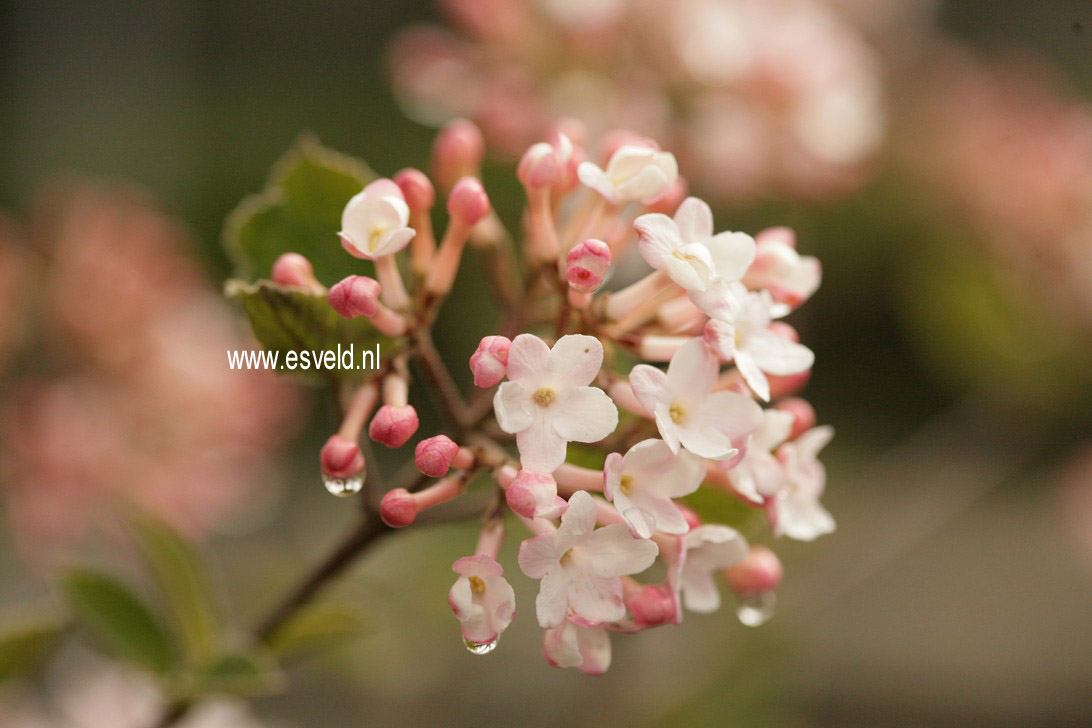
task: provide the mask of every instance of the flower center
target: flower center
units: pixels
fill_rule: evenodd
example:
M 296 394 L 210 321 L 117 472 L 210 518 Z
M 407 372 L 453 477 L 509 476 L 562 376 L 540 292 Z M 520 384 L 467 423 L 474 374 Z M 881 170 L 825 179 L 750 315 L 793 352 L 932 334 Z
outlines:
M 679 424 L 687 415 L 686 409 L 681 405 L 677 403 L 671 403 L 669 410 L 669 414 L 672 422 Z
M 551 405 L 555 399 L 555 392 L 550 388 L 544 387 L 537 390 L 532 397 L 534 402 L 541 407 L 547 407 Z
M 484 593 L 486 588 L 484 581 L 480 577 L 472 575 L 468 577 L 469 584 L 472 592 L 479 595 Z
M 374 251 L 377 247 L 380 240 L 387 230 L 387 225 L 376 225 L 372 231 L 369 240 L 369 250 Z
M 571 562 L 574 549 L 570 547 L 562 556 L 559 561 L 562 566 L 567 566 Z
M 621 493 L 628 496 L 632 490 L 633 476 L 630 474 L 623 474 L 620 479 L 619 489 Z

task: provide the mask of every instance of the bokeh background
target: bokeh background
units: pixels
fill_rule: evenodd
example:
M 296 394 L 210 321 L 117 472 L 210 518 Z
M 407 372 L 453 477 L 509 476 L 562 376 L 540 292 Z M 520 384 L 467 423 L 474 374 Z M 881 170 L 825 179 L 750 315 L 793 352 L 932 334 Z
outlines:
M 361 637 L 291 668 L 288 692 L 254 702 L 254 715 L 269 725 L 323 726 L 435 724 L 570 725 L 1075 725 L 1092 721 L 1092 303 L 1092 8 L 1080 0 L 908 3 L 910 19 L 865 24 L 851 2 L 831 3 L 850 16 L 883 64 L 885 138 L 858 182 L 820 200 L 774 192 L 716 199 L 718 227 L 753 231 L 780 223 L 796 228 L 802 250 L 823 260 L 824 284 L 796 321 L 818 360 L 806 395 L 839 435 L 825 453 L 830 475 L 826 503 L 840 524 L 837 532 L 812 544 L 781 544 L 787 570 L 778 616 L 757 631 L 738 624 L 728 610 L 615 642 L 613 669 L 598 679 L 544 665 L 530 611 L 534 585 L 515 576 L 519 617 L 494 655 L 477 659 L 463 649 L 445 600 L 452 556 L 473 541 L 472 527 L 447 526 L 408 532 L 380 544 L 333 591 L 364 608 L 367 628 Z M 195 507 L 190 533 L 206 545 L 231 614 L 245 626 L 348 528 L 354 512 L 322 489 L 313 463 L 334 416 L 312 391 L 224 374 L 217 359 L 191 355 L 209 342 L 172 311 L 214 320 L 222 341 L 245 341 L 242 326 L 212 299 L 231 267 L 219 244 L 223 219 L 244 196 L 261 190 L 269 167 L 303 130 L 366 160 L 380 174 L 427 164 L 433 129 L 405 118 L 391 90 L 385 59 L 394 33 L 417 21 L 449 23 L 430 2 L 9 1 L 0 4 L 0 197 L 9 249 L 35 250 L 34 239 L 51 239 L 59 250 L 46 273 L 25 262 L 0 268 L 0 285 L 10 294 L 21 270 L 58 299 L 52 325 L 19 323 L 26 291 L 0 311 L 0 351 L 17 350 L 44 330 L 47 342 L 5 359 L 4 444 L 36 455 L 4 470 L 4 539 L 0 548 L 0 606 L 50 599 L 49 567 L 34 557 L 75 527 L 59 514 L 83 508 L 78 492 L 48 493 L 57 480 L 142 477 L 102 470 L 118 444 L 86 439 L 116 423 L 92 417 L 57 431 L 37 413 L 56 406 L 58 420 L 70 423 L 68 389 L 40 391 L 26 383 L 65 377 L 81 403 L 84 363 L 109 381 L 111 342 L 148 345 L 124 333 L 141 326 L 157 330 L 161 361 L 146 366 L 147 385 L 122 406 L 112 397 L 95 412 L 141 412 L 141 426 L 116 424 L 115 440 L 156 433 L 141 451 L 154 460 L 175 444 L 176 490 L 207 476 L 216 518 Z M 113 320 L 113 285 L 81 286 L 112 270 L 101 254 L 84 261 L 78 253 L 88 229 L 98 230 L 100 250 L 135 256 L 148 235 L 169 239 L 172 256 L 149 259 L 133 284 L 159 318 Z M 214 447 L 216 435 L 177 434 L 180 420 L 218 425 L 245 444 L 194 473 L 183 449 Z M 437 337 L 453 362 L 480 336 L 458 313 L 466 296 L 452 300 Z M 61 693 L 86 680 L 85 655 L 68 647 L 36 684 Z M 502 154 L 486 167 L 486 185 L 501 212 L 517 209 L 522 194 Z M 51 446 L 89 450 L 86 458 L 58 473 Z M 110 181 L 112 194 L 74 186 L 71 175 Z M 167 486 L 147 502 L 188 508 Z M 203 405 L 214 398 L 222 410 L 251 413 L 229 423 Z M 109 538 L 96 544 L 103 558 L 128 559 Z M 10 713 L 27 688 L 0 688 Z M 514 566 L 514 542 L 501 560 Z

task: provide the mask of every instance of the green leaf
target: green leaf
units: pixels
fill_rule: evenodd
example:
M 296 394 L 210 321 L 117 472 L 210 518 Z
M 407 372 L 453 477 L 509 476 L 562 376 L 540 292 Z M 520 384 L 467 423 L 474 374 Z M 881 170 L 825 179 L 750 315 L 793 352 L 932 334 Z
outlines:
M 75 569 L 62 576 L 61 587 L 77 623 L 89 637 L 114 656 L 129 660 L 160 674 L 166 673 L 175 663 L 175 654 L 163 628 L 149 608 L 123 583 L 109 575 L 88 569 Z
M 352 273 L 362 273 L 362 263 L 343 250 L 337 237 L 342 212 L 348 200 L 376 177 L 364 162 L 325 148 L 313 136 L 303 135 L 274 167 L 263 191 L 244 200 L 229 216 L 224 229 L 224 247 L 236 266 L 236 275 L 247 280 L 270 277 L 273 262 L 284 252 L 298 252 L 310 260 L 319 280 L 329 285 Z
M 320 650 L 326 647 L 342 643 L 346 640 L 362 635 L 365 627 L 365 621 L 359 609 L 345 605 L 319 604 L 305 609 L 298 613 L 272 635 L 269 644 L 271 649 L 282 658 Z
M 357 378 L 380 365 L 374 353 L 379 345 L 379 360 L 385 360 L 396 352 L 401 343 L 381 335 L 366 318 L 346 319 L 338 315 L 323 296 L 263 281 L 257 284 L 251 284 L 236 279 L 226 282 L 225 296 L 240 303 L 248 318 L 257 339 L 269 351 L 278 353 L 278 371 L 313 377 Z M 286 369 L 287 352 L 316 352 L 319 356 L 325 351 L 338 351 L 339 344 L 343 352 L 352 347 L 355 370 L 316 368 L 312 365 L 306 370 L 299 366 L 293 370 Z M 372 352 L 366 360 L 365 352 Z
M 257 649 L 246 653 L 231 653 L 223 655 L 187 675 L 185 692 L 190 696 L 214 694 L 241 696 L 246 697 L 269 694 L 280 689 L 284 681 L 283 675 L 269 651 Z
M 146 516 L 139 516 L 132 521 L 135 540 L 167 601 L 188 654 L 195 659 L 208 658 L 215 650 L 218 637 L 218 623 L 211 583 L 200 557 L 191 546 L 164 523 Z
M 34 620 L 24 621 L 4 628 L 0 633 L 0 682 L 24 676 L 30 673 L 42 663 L 56 644 L 65 627 L 60 621 L 39 618 Z

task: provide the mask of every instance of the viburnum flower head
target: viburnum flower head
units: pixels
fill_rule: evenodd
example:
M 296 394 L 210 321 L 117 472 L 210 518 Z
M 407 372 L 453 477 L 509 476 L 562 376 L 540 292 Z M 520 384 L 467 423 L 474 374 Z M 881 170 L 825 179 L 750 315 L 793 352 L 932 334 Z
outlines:
M 729 391 L 712 392 L 720 373 L 717 358 L 699 337 L 684 344 L 672 357 L 666 373 L 655 367 L 643 364 L 633 367 L 630 374 L 630 383 L 639 402 L 655 420 L 660 434 L 672 452 L 678 453 L 681 446 L 699 456 L 717 459 L 727 459 L 739 454 L 734 443 L 740 442 L 762 423 L 762 410 L 751 398 Z
M 398 185 L 386 178 L 370 183 L 347 203 L 342 215 L 340 237 L 344 248 L 353 256 L 370 260 L 396 253 L 404 248 L 414 236 L 415 231 L 407 226 L 409 218 L 409 208 Z
M 777 456 L 784 466 L 787 481 L 771 504 L 775 533 L 799 540 L 809 541 L 835 530 L 835 520 L 819 501 L 825 488 L 826 480 L 825 466 L 818 459 L 818 453 L 833 439 L 834 432 L 832 427 L 825 425 L 810 429 L 791 442 L 786 443 L 778 449 Z
M 568 335 L 561 337 L 551 350 L 538 336 L 521 333 L 512 343 L 508 353 L 507 372 L 508 381 L 501 385 L 494 398 L 494 409 L 501 429 L 516 436 L 522 467 L 532 472 L 550 473 L 564 463 L 568 441 L 597 442 L 615 430 L 619 414 L 615 404 L 601 389 L 589 385 L 599 372 L 603 359 L 603 347 L 597 338 L 584 335 Z
M 641 538 L 650 538 L 655 530 L 673 534 L 685 534 L 689 527 L 685 518 L 672 499 L 688 495 L 698 489 L 705 474 L 705 464 L 701 459 L 684 450 L 674 454 L 665 442 L 659 439 L 649 439 L 636 444 L 623 456 L 617 453 L 608 454 L 604 469 L 606 496 L 623 516 L 634 534 Z
M 453 563 L 453 570 L 460 575 L 450 590 L 448 599 L 450 607 L 460 622 L 464 639 L 475 644 L 487 644 L 496 641 L 511 622 L 514 616 L 515 600 L 514 591 L 503 575 L 503 567 L 488 555 L 462 557 Z
M 523 542 L 520 547 L 518 559 L 520 567 L 529 578 L 542 580 L 536 606 L 539 625 L 546 629 L 560 627 L 569 615 L 589 626 L 620 620 L 625 616 L 621 576 L 645 571 L 653 562 L 660 551 L 654 541 L 633 538 L 626 526 L 614 524 L 596 530 L 596 504 L 586 491 L 578 491 L 571 498 L 558 530 L 540 534 Z
M 748 553 L 748 545 L 741 535 L 733 529 L 719 524 L 707 524 L 696 527 L 681 538 L 685 552 L 679 579 L 679 583 L 685 607 L 692 612 L 707 613 L 716 611 L 720 605 L 720 595 L 713 577 L 719 570 L 742 561 Z
M 704 201 L 691 196 L 682 202 L 673 218 L 661 213 L 648 213 L 637 218 L 633 224 L 639 235 L 638 244 L 641 255 L 652 268 L 665 271 L 677 285 L 689 291 L 705 291 L 715 278 L 724 281 L 737 281 L 743 276 L 755 258 L 755 240 L 745 233 L 725 232 L 715 234 L 711 209 Z
M 779 335 L 770 329 L 775 303 L 767 291 L 743 293 L 733 314 L 724 318 L 713 318 L 707 323 L 705 333 L 706 341 L 720 357 L 735 364 L 746 383 L 757 396 L 767 402 L 770 398 L 770 389 L 766 374 L 783 376 L 801 373 L 810 368 L 814 362 L 814 353 L 805 346 Z
M 610 203 L 620 205 L 635 201 L 651 202 L 665 192 L 678 178 L 677 161 L 672 153 L 661 151 L 652 142 L 648 144 L 627 144 L 620 147 L 612 154 L 605 170 L 591 162 L 582 162 L 578 168 L 579 180 L 597 192 Z

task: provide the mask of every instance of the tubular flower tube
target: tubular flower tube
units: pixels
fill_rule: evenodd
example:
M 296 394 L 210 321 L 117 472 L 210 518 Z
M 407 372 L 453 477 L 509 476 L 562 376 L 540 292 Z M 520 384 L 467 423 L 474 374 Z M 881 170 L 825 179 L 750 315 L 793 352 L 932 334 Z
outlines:
M 478 172 L 481 156 L 476 128 L 461 122 L 446 128 L 436 145 L 432 169 L 444 176 L 437 184 L 413 168 L 370 185 L 347 205 L 341 239 L 346 251 L 375 260 L 381 281 L 358 275 L 345 277 L 325 294 L 331 308 L 345 318 L 366 317 L 383 336 L 384 362 L 360 384 L 344 385 L 345 417 L 320 454 L 324 476 L 364 482 L 360 436 L 366 423 L 371 440 L 395 449 L 413 443 L 413 477 L 388 484 L 378 514 L 389 528 L 411 527 L 421 512 L 458 498 L 474 474 L 490 475 L 482 496 L 430 514 L 438 520 L 478 507 L 483 524 L 475 552 L 451 554 L 456 579 L 447 596 L 468 650 L 478 655 L 492 651 L 516 614 L 511 565 L 499 563 L 503 515 L 526 530 L 517 559 L 522 574 L 540 582 L 535 608 L 547 662 L 597 675 L 611 664 L 610 634 L 681 624 L 684 611 L 715 611 L 721 602 L 715 577 L 724 576 L 737 596 L 739 619 L 754 626 L 766 618 L 782 571 L 775 555 L 747 541 L 690 497 L 705 487 L 723 491 L 767 519 L 772 535 L 808 541 L 834 529 L 834 520 L 820 503 L 827 477 L 818 456 L 833 434 L 804 400 L 780 397 L 805 382 L 815 358 L 792 326 L 780 321 L 815 290 L 817 264 L 798 254 L 792 230 L 771 227 L 756 240 L 741 232 L 717 232 L 709 205 L 685 194 L 672 154 L 633 134 L 617 134 L 607 147 L 605 168 L 585 161 L 579 128 L 570 124 L 525 151 L 517 173 L 526 195 L 521 244 L 526 256 L 496 254 L 512 250 L 466 248 L 475 226 L 494 214 Z M 465 393 L 433 342 L 433 326 L 455 284 L 462 256 L 489 256 L 490 287 L 507 306 L 506 317 L 466 355 L 475 388 Z M 437 190 L 447 190 L 448 225 L 437 247 L 428 220 Z M 304 260 L 288 256 L 276 274 L 286 285 L 311 286 Z M 419 416 L 411 402 L 431 404 L 444 427 L 418 438 Z M 383 296 L 394 274 L 412 268 L 404 296 Z M 658 560 L 663 566 L 655 584 L 641 576 Z M 435 390 L 410 398 L 412 386 Z

